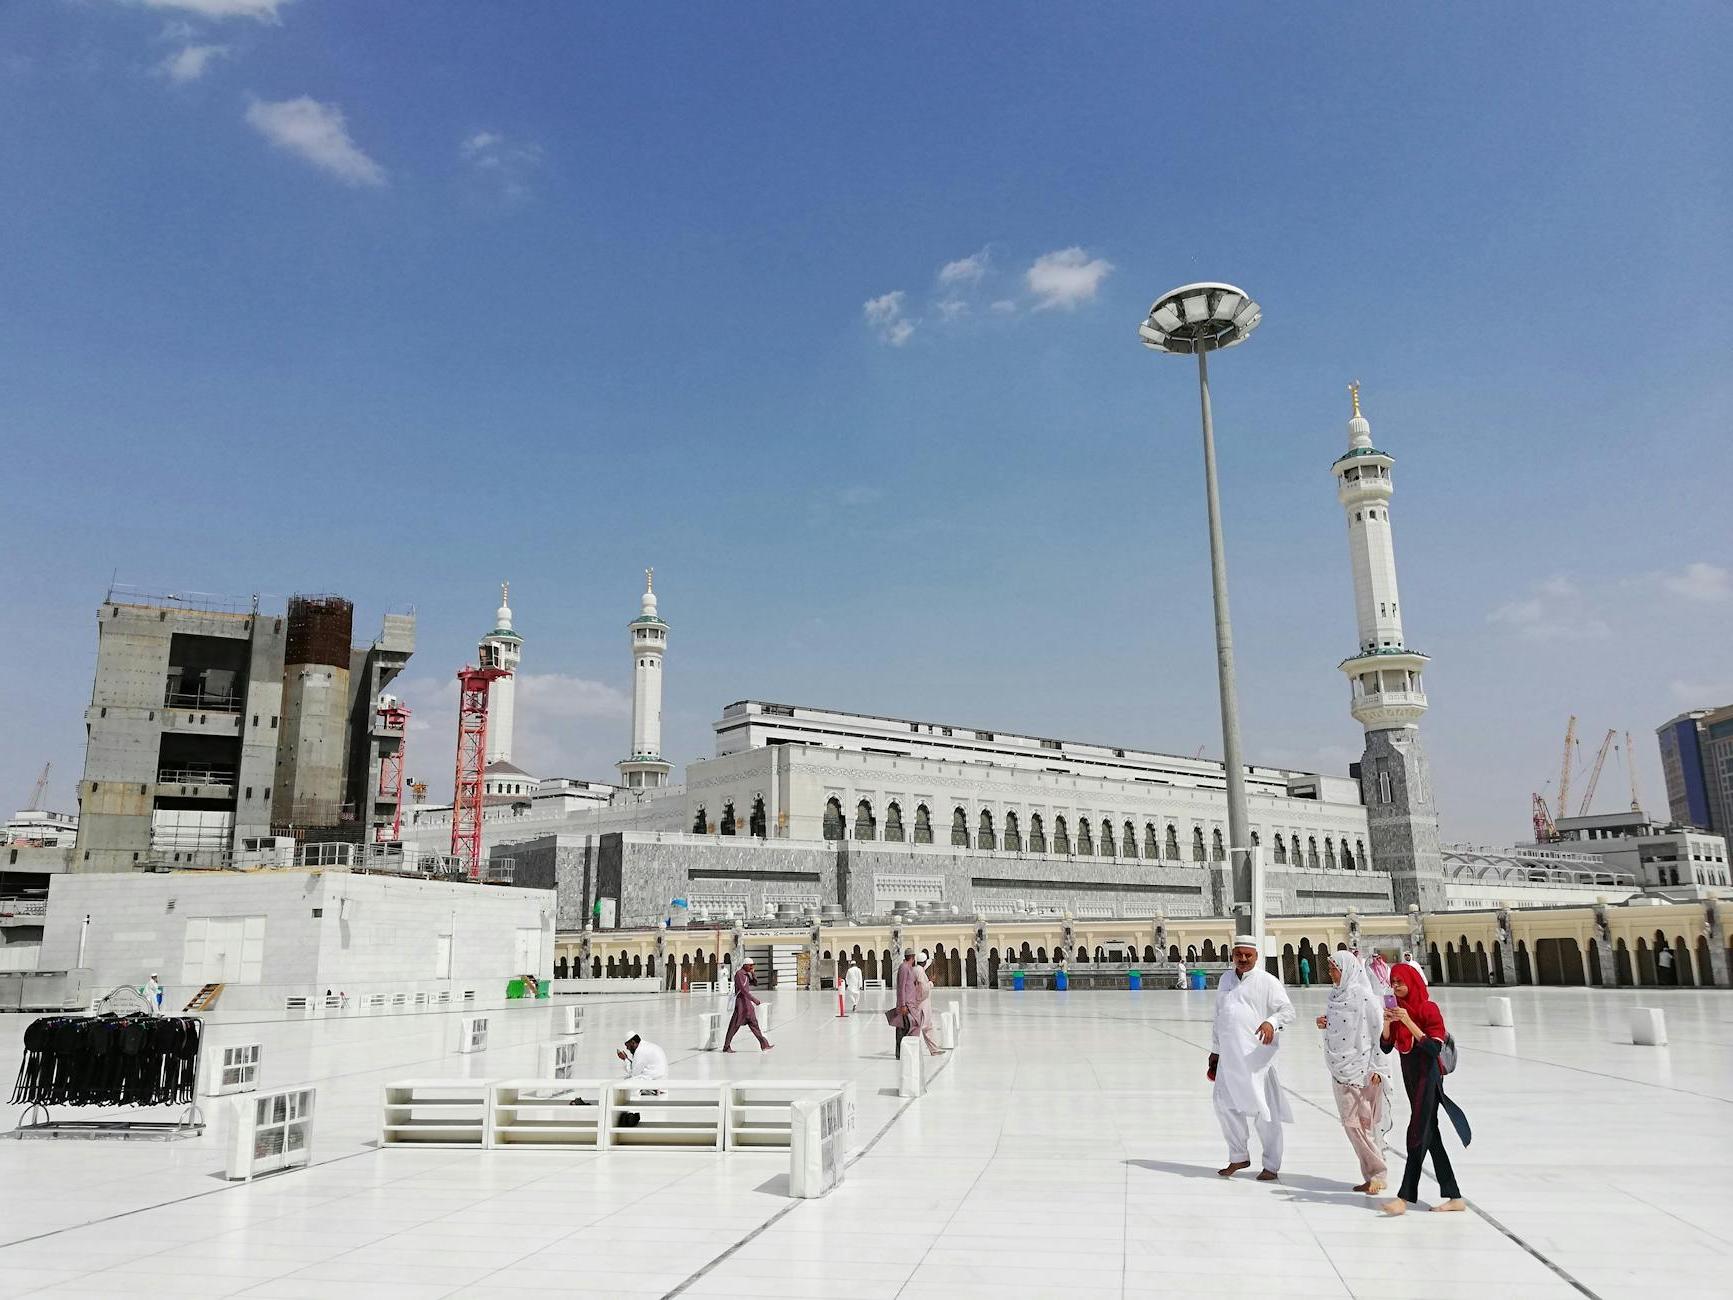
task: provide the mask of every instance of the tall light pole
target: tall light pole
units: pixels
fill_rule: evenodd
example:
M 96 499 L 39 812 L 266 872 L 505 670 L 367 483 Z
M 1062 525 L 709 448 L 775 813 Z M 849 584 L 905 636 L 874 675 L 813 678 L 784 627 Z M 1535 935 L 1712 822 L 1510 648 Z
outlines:
M 1234 905 L 1249 907 L 1250 921 L 1261 943 L 1264 914 L 1261 879 L 1254 879 L 1240 737 L 1234 663 L 1207 362 L 1208 353 L 1241 344 L 1261 320 L 1261 308 L 1243 289 L 1228 284 L 1207 282 L 1181 286 L 1155 301 L 1138 333 L 1145 346 L 1160 352 L 1197 356 L 1221 712 Z

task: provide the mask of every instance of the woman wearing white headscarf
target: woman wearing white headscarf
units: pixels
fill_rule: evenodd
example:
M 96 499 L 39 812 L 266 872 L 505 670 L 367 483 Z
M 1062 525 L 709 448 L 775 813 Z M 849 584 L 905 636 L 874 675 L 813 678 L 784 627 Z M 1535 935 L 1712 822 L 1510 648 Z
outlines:
M 1329 954 L 1330 989 L 1325 1012 L 1315 1022 L 1324 1032 L 1324 1048 L 1341 1122 L 1359 1162 L 1363 1181 L 1354 1190 L 1374 1195 L 1384 1189 L 1387 1169 L 1382 1152 L 1382 1138 L 1390 1124 L 1390 1106 L 1384 1083 L 1391 1076 L 1381 1044 L 1384 1004 L 1361 958 L 1343 948 Z

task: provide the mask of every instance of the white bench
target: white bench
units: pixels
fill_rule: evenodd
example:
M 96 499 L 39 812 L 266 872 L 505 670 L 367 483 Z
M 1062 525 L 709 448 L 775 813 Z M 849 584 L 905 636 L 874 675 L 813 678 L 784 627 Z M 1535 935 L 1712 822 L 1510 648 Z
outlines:
M 409 1145 L 484 1148 L 488 1144 L 487 1121 L 491 1081 L 446 1078 L 398 1081 L 384 1086 L 381 1131 L 381 1146 Z
M 650 1147 L 724 1151 L 727 1110 L 722 1082 L 662 1079 L 651 1083 L 639 1080 L 613 1082 L 606 1087 L 603 1141 L 607 1149 Z M 636 1124 L 621 1123 L 622 1116 L 633 1112 L 640 1117 Z
M 855 1087 L 853 1083 L 804 1080 L 754 1080 L 728 1084 L 727 1149 L 734 1150 L 761 1148 L 783 1148 L 791 1146 L 795 1103 L 838 1093 L 844 1094 L 845 1117 L 845 1149 L 852 1146 L 854 1137 Z
M 493 1148 L 598 1149 L 603 1145 L 607 1109 L 604 1104 L 610 1082 L 543 1078 L 500 1081 L 493 1086 L 489 1106 L 488 1145 Z

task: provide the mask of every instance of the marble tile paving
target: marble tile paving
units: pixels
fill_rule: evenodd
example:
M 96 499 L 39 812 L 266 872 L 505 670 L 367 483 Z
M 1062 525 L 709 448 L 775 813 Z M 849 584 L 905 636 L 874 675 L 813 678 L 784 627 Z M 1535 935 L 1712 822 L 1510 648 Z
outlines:
M 376 1149 L 379 1087 L 393 1078 L 532 1075 L 554 1016 L 546 1002 L 496 1014 L 494 1047 L 474 1057 L 452 1054 L 450 1014 L 250 1023 L 211 1016 L 210 1041 L 263 1041 L 265 1087 L 310 1082 L 320 1089 L 315 1166 L 243 1185 L 226 1183 L 214 1134 L 181 1143 L 0 1141 L 0 1296 L 312 1297 L 721 1296 L 841 1300 L 1245 1294 L 1304 1297 L 1619 1296 L 1658 1286 L 1671 1298 L 1733 1294 L 1733 996 L 1712 991 L 1513 990 L 1515 1029 L 1485 1027 L 1482 990 L 1438 991 L 1464 1059 L 1451 1091 L 1474 1121 L 1475 1143 L 1455 1161 L 1473 1213 L 1386 1220 L 1350 1188 L 1358 1172 L 1335 1120 L 1317 1032 L 1318 990 L 1296 994 L 1301 1016 L 1279 1058 L 1296 1115 L 1279 1184 L 1214 1176 L 1225 1155 L 1203 1075 L 1211 994 L 1172 993 L 939 993 L 966 1000 L 963 1041 L 916 1103 L 897 1099 L 889 1029 L 874 1015 L 838 1021 L 832 996 L 772 993 L 774 1053 L 699 1054 L 697 1015 L 711 1000 L 674 996 L 589 996 L 579 1073 L 613 1075 L 615 1045 L 634 1029 L 667 1048 L 677 1077 L 852 1078 L 859 1088 L 861 1148 L 843 1186 L 818 1202 L 786 1198 L 786 1155 Z M 1672 1044 L 1656 1050 L 1629 1043 L 1628 1008 L 1642 1002 L 1666 1009 Z M 0 1072 L 15 1073 L 27 1017 L 0 1016 Z M 12 1128 L 22 1108 L 0 1107 L 0 1128 Z

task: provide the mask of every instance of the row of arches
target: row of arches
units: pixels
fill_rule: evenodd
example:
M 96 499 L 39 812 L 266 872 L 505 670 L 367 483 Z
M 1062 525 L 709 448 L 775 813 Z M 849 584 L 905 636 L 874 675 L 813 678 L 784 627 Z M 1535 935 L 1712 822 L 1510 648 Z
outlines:
M 1526 940 L 1517 940 L 1512 956 L 1514 983 L 1548 986 L 1606 986 L 1610 974 L 1612 987 L 1714 987 L 1713 949 L 1707 936 L 1699 935 L 1694 944 L 1681 933 L 1670 936 L 1658 929 L 1651 936 L 1638 937 L 1634 951 L 1621 936 L 1607 953 L 1598 938 L 1589 938 L 1584 946 L 1572 937 L 1539 938 L 1531 950 Z M 1444 983 L 1500 985 L 1506 983 L 1502 945 L 1495 939 L 1489 952 L 1482 941 L 1470 945 L 1466 935 L 1446 942 L 1441 953 L 1436 942 L 1428 946 L 1428 966 L 1431 979 Z
M 698 834 L 719 834 L 725 836 L 735 836 L 739 834 L 739 824 L 733 800 L 726 800 L 719 821 L 713 825 L 709 821 L 706 807 L 700 804 L 696 811 L 691 833 Z M 767 838 L 767 821 L 765 805 L 762 796 L 754 797 L 747 819 L 746 833 L 752 837 Z
M 1000 826 L 991 810 L 982 808 L 972 820 L 964 807 L 955 806 L 950 819 L 949 844 L 958 847 L 1038 853 L 1180 862 L 1188 856 L 1182 849 L 1178 823 L 1145 821 L 1140 835 L 1133 820 L 1077 818 L 1075 842 L 1066 816 L 1054 815 L 1051 838 L 1042 813 L 1030 813 L 1026 833 L 1016 810 L 1007 811 Z M 900 801 L 892 801 L 886 805 L 882 829 L 870 801 L 862 797 L 856 805 L 851 828 L 838 797 L 828 798 L 822 823 L 825 840 L 934 843 L 932 812 L 925 802 L 915 806 L 912 826 L 906 826 Z M 1367 862 L 1363 840 L 1356 839 L 1351 849 L 1346 838 L 1324 835 L 1321 854 L 1317 836 L 1308 836 L 1303 847 L 1300 835 L 1275 833 L 1270 846 L 1274 863 L 1328 870 L 1363 870 Z M 1226 848 L 1220 828 L 1210 830 L 1207 843 L 1203 826 L 1190 827 L 1189 860 L 1195 863 L 1225 861 Z M 1262 845 L 1261 832 L 1252 831 L 1253 846 Z

